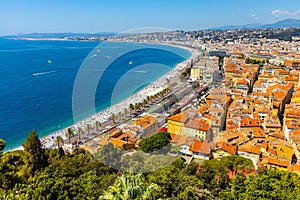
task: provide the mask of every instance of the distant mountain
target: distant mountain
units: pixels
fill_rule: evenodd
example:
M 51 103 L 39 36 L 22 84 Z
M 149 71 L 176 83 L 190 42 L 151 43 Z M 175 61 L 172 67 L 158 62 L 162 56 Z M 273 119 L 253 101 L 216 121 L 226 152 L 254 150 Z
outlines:
M 257 23 L 258 24 L 253 24 L 237 25 L 230 25 L 218 27 L 213 28 L 209 28 L 209 30 L 231 30 L 236 29 L 251 28 L 259 28 L 265 24 L 261 24 Z
M 288 19 L 280 21 L 279 21 L 275 23 L 271 24 L 258 24 L 260 23 L 254 24 L 236 25 L 221 26 L 221 27 L 210 28 L 207 30 L 230 30 L 234 29 L 251 28 L 300 28 L 300 20 L 296 19 Z
M 66 32 L 64 33 L 29 33 L 25 34 L 21 33 L 16 35 L 5 36 L 5 37 L 18 38 L 27 38 L 25 37 L 32 38 L 56 38 L 73 37 L 98 37 L 115 35 L 115 33 L 109 32 L 91 33 L 78 33 Z
M 299 28 L 300 26 L 300 20 L 296 19 L 285 19 L 287 20 L 283 20 L 272 24 L 267 24 L 262 26 L 261 28 Z

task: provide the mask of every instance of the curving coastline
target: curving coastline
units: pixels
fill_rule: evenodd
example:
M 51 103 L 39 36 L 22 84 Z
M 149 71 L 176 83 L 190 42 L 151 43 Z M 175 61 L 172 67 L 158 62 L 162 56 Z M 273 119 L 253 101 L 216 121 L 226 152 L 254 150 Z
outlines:
M 50 134 L 41 138 L 40 139 L 45 148 L 50 148 L 54 146 L 54 141 L 57 136 L 61 136 L 65 140 L 67 139 L 66 134 L 68 129 L 70 128 L 74 131 L 81 129 L 86 132 L 87 126 L 94 127 L 97 121 L 103 124 L 109 121 L 110 115 L 116 115 L 120 112 L 124 112 L 124 109 L 128 109 L 129 105 L 141 102 L 148 96 L 150 96 L 159 92 L 166 88 L 168 83 L 167 83 L 166 79 L 173 79 L 173 82 L 180 77 L 178 75 L 182 69 L 186 67 L 189 63 L 189 60 L 195 58 L 197 55 L 195 51 L 191 48 L 171 44 L 159 43 L 149 43 L 152 44 L 159 44 L 164 45 L 173 46 L 187 50 L 191 53 L 191 56 L 183 62 L 177 64 L 172 70 L 165 74 L 155 81 L 141 90 L 118 103 L 114 105 L 110 106 L 110 107 L 84 119 L 72 125 Z M 10 150 L 16 150 L 24 148 L 21 146 Z M 106 126 L 102 132 L 112 127 L 110 126 Z

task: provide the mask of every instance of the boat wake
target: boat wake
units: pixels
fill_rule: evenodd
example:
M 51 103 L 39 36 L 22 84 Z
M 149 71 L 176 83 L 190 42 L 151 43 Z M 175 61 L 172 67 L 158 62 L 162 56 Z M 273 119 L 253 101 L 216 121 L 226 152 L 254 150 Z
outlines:
M 91 54 L 90 58 L 95 57 L 98 55 L 96 54 L 92 55 Z
M 48 74 L 57 72 L 60 70 L 53 70 L 55 71 L 41 72 L 32 74 L 32 76 L 36 76 Z
M 132 72 L 139 73 L 147 73 L 147 71 L 139 71 L 137 70 Z

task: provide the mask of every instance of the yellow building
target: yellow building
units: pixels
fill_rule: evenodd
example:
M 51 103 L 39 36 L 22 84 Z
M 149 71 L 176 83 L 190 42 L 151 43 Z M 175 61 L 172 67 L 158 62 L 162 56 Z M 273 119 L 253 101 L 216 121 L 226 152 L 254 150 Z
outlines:
M 183 135 L 184 129 L 184 125 L 185 123 L 188 119 L 187 111 L 185 111 L 170 117 L 167 119 L 168 127 L 168 133 L 173 134 L 179 135 Z
M 200 78 L 201 72 L 201 70 L 199 66 L 195 66 L 191 68 L 191 78 Z
M 291 103 L 300 103 L 300 89 L 299 89 L 295 90 L 295 92 L 293 94 L 292 98 L 291 99 Z
M 212 131 L 210 124 L 210 121 L 205 119 L 190 119 L 184 126 L 183 131 L 185 136 L 194 137 L 198 138 L 204 141 L 205 140 L 209 139 L 210 136 Z

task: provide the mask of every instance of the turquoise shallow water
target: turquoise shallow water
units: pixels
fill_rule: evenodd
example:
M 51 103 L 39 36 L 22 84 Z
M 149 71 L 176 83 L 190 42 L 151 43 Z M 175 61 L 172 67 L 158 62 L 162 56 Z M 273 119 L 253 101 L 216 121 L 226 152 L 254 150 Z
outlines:
M 96 42 L 60 41 L 17 41 L 0 39 L 0 138 L 3 138 L 7 143 L 7 149 L 21 145 L 31 130 L 35 129 L 42 136 L 49 134 L 74 123 L 72 112 L 72 95 L 74 83 L 77 74 L 80 67 L 86 58 L 92 55 L 91 51 L 100 44 Z M 157 45 L 149 46 L 145 44 L 127 43 L 108 43 L 101 52 L 107 53 L 106 58 L 111 58 L 118 54 L 118 58 L 112 62 L 108 69 L 103 72 L 95 94 L 95 110 L 100 111 L 111 105 L 111 98 L 115 86 L 122 77 L 126 74 L 126 81 L 117 87 L 121 87 L 116 96 L 115 102 L 121 101 L 131 95 L 133 91 L 137 91 L 169 71 L 177 64 L 190 56 L 188 51 L 174 47 L 169 47 L 170 52 L 160 50 Z M 139 50 L 128 53 L 123 55 L 119 55 L 120 47 L 129 49 L 138 45 Z M 82 110 L 82 118 L 86 117 L 92 114 L 94 110 Z M 181 57 L 172 52 L 180 52 Z M 48 64 L 48 60 L 52 60 L 52 64 Z M 133 61 L 133 64 L 128 64 L 128 61 Z M 161 64 L 169 67 L 160 67 Z M 139 69 L 134 71 L 129 71 L 133 69 Z

